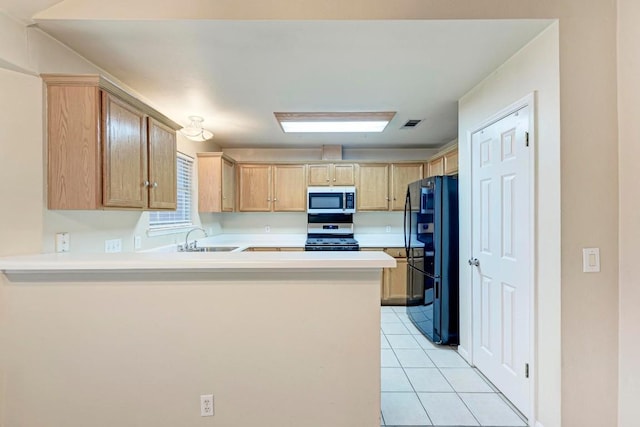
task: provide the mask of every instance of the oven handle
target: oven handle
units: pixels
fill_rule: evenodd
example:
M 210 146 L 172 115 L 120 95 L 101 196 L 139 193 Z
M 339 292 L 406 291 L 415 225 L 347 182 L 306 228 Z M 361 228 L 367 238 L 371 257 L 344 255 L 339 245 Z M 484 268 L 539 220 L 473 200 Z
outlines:
M 343 211 L 347 210 L 346 209 L 346 192 L 343 192 Z

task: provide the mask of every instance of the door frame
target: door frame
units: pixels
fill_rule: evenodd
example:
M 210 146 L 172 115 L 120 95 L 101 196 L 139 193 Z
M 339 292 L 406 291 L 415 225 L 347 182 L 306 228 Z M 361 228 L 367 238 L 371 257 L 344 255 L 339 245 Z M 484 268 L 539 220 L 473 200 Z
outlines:
M 536 279 L 537 263 L 536 251 L 537 247 L 537 199 L 536 195 L 537 145 L 536 119 L 537 115 L 536 92 L 531 92 L 522 98 L 495 113 L 470 130 L 467 130 L 466 140 L 469 156 L 468 169 L 469 183 L 468 197 L 472 200 L 472 151 L 471 147 L 473 134 L 493 124 L 529 105 L 529 137 L 530 159 L 529 168 L 530 190 L 530 218 L 529 231 L 530 247 L 529 298 L 529 386 L 530 397 L 527 417 L 529 426 L 534 427 L 536 423 L 537 391 L 537 332 L 537 283 Z M 468 324 L 469 326 L 470 348 L 464 349 L 464 355 L 471 365 L 475 366 L 473 362 L 474 358 L 473 349 L 476 338 L 473 334 L 474 311 L 473 291 L 468 303 L 468 307 L 470 315 Z M 472 203 L 469 203 L 468 227 L 470 234 L 467 244 L 468 254 L 473 255 L 473 227 L 471 219 Z M 460 269 L 469 268 L 466 260 L 460 260 Z M 470 289 L 472 289 L 472 276 L 470 276 Z M 461 273 L 459 277 L 466 277 Z

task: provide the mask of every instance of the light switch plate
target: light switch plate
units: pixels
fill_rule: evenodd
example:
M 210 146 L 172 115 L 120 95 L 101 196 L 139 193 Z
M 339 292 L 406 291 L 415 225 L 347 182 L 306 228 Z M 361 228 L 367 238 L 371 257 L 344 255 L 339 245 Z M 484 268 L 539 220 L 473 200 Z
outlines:
M 600 272 L 600 263 L 599 248 L 583 248 L 583 271 L 588 273 L 593 272 Z

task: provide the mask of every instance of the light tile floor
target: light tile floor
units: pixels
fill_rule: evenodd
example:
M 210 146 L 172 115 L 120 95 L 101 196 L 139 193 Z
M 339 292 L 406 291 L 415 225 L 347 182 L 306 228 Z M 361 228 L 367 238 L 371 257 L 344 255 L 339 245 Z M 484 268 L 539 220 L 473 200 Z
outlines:
M 526 421 L 498 391 L 495 387 L 482 376 L 476 369 L 469 366 L 452 347 L 434 345 L 417 330 L 407 315 L 405 307 L 381 307 L 381 426 L 492 426 L 522 427 L 527 425 Z

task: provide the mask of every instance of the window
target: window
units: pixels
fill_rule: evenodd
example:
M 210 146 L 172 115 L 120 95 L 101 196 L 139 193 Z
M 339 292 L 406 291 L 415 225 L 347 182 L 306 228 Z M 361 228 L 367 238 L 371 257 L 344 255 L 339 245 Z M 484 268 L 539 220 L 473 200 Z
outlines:
M 177 207 L 175 211 L 166 211 L 150 212 L 149 221 L 149 225 L 150 229 L 160 229 L 184 227 L 192 225 L 191 215 L 192 205 L 192 190 L 193 158 L 178 152 L 177 161 Z

